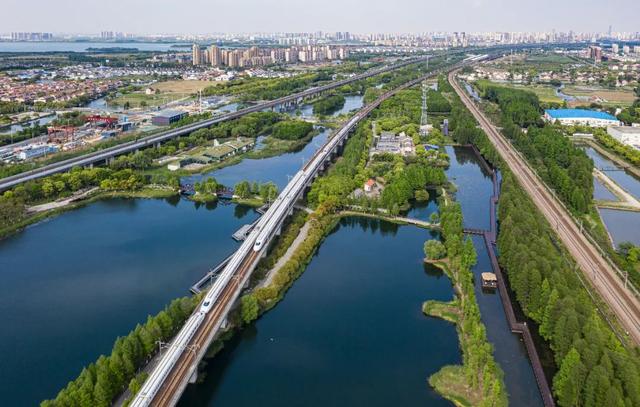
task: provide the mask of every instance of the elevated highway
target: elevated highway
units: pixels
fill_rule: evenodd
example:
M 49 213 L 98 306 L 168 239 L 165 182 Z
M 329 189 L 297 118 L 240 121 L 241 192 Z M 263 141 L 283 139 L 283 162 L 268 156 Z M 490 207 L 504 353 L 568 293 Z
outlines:
M 426 56 L 405 61 L 324 85 L 308 89 L 288 96 L 265 102 L 234 112 L 220 115 L 213 118 L 148 136 L 112 147 L 48 165 L 12 176 L 0 179 L 0 192 L 11 188 L 22 183 L 57 173 L 67 171 L 74 167 L 79 167 L 108 162 L 116 156 L 136 151 L 145 148 L 158 145 L 168 140 L 189 134 L 197 130 L 209 127 L 215 124 L 239 118 L 250 113 L 258 112 L 264 110 L 291 103 L 297 103 L 304 99 L 357 81 L 388 72 L 413 64 L 426 61 L 430 57 Z
M 611 309 L 634 342 L 640 345 L 640 302 L 637 294 L 627 282 L 625 275 L 603 255 L 597 247 L 581 230 L 568 210 L 537 175 L 524 158 L 485 116 L 455 79 L 456 70 L 449 73 L 449 80 L 465 105 L 469 109 L 501 156 L 540 211 L 555 230 L 561 241 L 575 260 L 584 275 Z
M 415 85 L 425 79 L 441 73 L 446 68 L 440 68 L 424 76 L 408 82 L 393 90 L 386 92 L 373 102 L 360 110 L 321 147 L 292 179 L 271 206 L 229 261 L 212 286 L 198 309 L 193 313 L 173 340 L 131 404 L 135 407 L 148 406 L 171 406 L 175 405 L 189 382 L 196 380 L 198 364 L 219 332 L 227 326 L 227 315 L 248 283 L 249 278 L 259 260 L 265 253 L 272 238 L 279 233 L 285 218 L 293 212 L 296 202 L 322 170 L 323 171 L 337 154 L 357 125 L 384 101 L 402 90 Z M 473 62 L 464 61 L 446 69 L 456 68 Z

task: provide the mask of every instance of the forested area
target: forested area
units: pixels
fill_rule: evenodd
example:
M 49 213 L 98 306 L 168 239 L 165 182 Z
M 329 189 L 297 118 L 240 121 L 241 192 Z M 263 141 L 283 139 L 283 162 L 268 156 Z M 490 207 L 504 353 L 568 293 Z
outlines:
M 588 213 L 591 207 L 593 192 L 593 162 L 582 149 L 576 146 L 558 130 L 550 126 L 539 128 L 531 126 L 526 134 L 517 126 L 512 125 L 503 127 L 503 134 L 511 139 L 515 147 L 523 154 L 536 170 L 540 177 L 553 188 L 560 198 L 575 212 L 581 214 Z
M 474 83 L 480 90 L 483 98 L 498 104 L 503 114 L 503 122 L 507 122 L 515 124 L 521 127 L 527 127 L 537 124 L 541 124 L 541 110 L 538 97 L 532 92 L 495 85 L 488 81 L 481 80 Z
M 508 405 L 508 398 L 503 379 L 503 372 L 493 358 L 493 348 L 486 337 L 486 329 L 481 319 L 480 312 L 475 296 L 473 276 L 471 268 L 477 261 L 477 254 L 470 238 L 464 238 L 462 210 L 459 203 L 440 204 L 440 221 L 447 261 L 444 265 L 457 293 L 457 299 L 451 304 L 455 310 L 455 321 L 463 355 L 463 366 L 446 366 L 429 378 L 430 384 L 449 399 L 458 400 L 462 397 L 468 405 L 495 407 Z M 435 302 L 429 300 L 424 309 L 428 311 Z M 439 256 L 443 253 L 431 253 Z M 431 248 L 431 252 L 437 251 Z
M 476 83 L 482 91 L 485 98 L 498 104 L 502 113 L 501 118 L 502 134 L 511 140 L 514 146 L 522 153 L 544 181 L 551 186 L 556 193 L 571 210 L 578 214 L 585 214 L 590 211 L 593 192 L 593 163 L 583 150 L 576 146 L 559 130 L 552 126 L 542 124 L 540 117 L 540 108 L 537 96 L 531 92 L 497 86 L 484 81 L 480 81 Z M 523 131 L 524 126 L 527 130 Z
M 387 184 L 382 193 L 380 200 L 382 206 L 390 210 L 391 214 L 397 215 L 401 209 L 406 209 L 409 204 L 409 200 L 413 199 L 417 191 L 423 191 L 428 187 L 442 186 L 448 182 L 443 168 L 430 166 L 427 163 L 421 162 L 406 165 L 402 170 L 394 173 L 387 180 Z
M 344 106 L 345 102 L 344 96 L 340 95 L 332 95 L 323 98 L 313 103 L 313 111 L 314 115 L 327 115 L 331 114 L 340 109 Z
M 78 378 L 72 381 L 62 390 L 58 394 L 55 399 L 43 401 L 40 406 L 47 407 L 59 406 L 104 407 L 110 406 L 113 400 L 128 386 L 132 393 L 138 392 L 147 374 L 140 373 L 140 369 L 154 356 L 158 349 L 157 341 L 168 341 L 181 327 L 200 301 L 200 296 L 178 298 L 173 301 L 162 311 L 154 316 L 149 316 L 144 324 L 139 324 L 126 336 L 117 338 L 110 355 L 102 355 L 93 363 L 83 369 Z
M 640 358 L 637 352 L 624 346 L 601 315 L 597 305 L 593 302 L 582 282 L 580 274 L 544 218 L 507 168 L 484 133 L 480 129 L 471 130 L 476 125 L 469 113 L 462 108 L 457 97 L 451 125 L 455 139 L 459 142 L 471 142 L 477 146 L 486 158 L 501 169 L 503 178 L 498 208 L 499 228 L 498 245 L 501 266 L 506 270 L 511 287 L 526 316 L 538 323 L 538 332 L 548 343 L 552 351 L 557 368 L 552 383 L 553 392 L 560 406 L 640 406 Z

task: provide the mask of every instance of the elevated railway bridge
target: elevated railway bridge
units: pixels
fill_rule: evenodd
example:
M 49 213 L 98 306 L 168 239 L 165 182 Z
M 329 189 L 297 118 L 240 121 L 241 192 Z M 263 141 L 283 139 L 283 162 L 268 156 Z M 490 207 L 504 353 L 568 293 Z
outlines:
M 227 315 L 248 283 L 251 274 L 261 257 L 265 255 L 269 244 L 273 237 L 280 233 L 283 222 L 293 211 L 296 203 L 313 181 L 329 164 L 339 152 L 356 126 L 384 101 L 402 90 L 415 85 L 446 70 L 458 68 L 478 61 L 482 58 L 466 59 L 447 68 L 440 68 L 385 93 L 376 100 L 359 111 L 321 147 L 292 179 L 258 222 L 239 248 L 229 259 L 223 270 L 212 285 L 200 306 L 189 318 L 170 344 L 159 362 L 153 370 L 132 402 L 130 406 L 173 406 L 177 403 L 188 383 L 196 380 L 198 364 L 219 332 L 227 327 Z

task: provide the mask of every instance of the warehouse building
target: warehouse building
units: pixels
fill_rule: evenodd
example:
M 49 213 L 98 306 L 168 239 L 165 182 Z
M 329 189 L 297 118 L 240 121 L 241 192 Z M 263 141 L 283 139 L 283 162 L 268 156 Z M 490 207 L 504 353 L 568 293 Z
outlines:
M 152 124 L 158 126 L 167 126 L 172 124 L 188 116 L 188 113 L 186 112 L 175 110 L 165 110 L 159 112 L 153 116 L 152 120 Z
M 607 113 L 593 110 L 577 109 L 550 109 L 545 110 L 544 119 L 550 122 L 559 123 L 563 125 L 586 125 L 594 127 L 599 127 L 618 126 L 621 124 L 617 118 Z
M 615 139 L 623 144 L 628 145 L 640 150 L 640 127 L 618 126 L 611 126 L 607 128 L 607 133 Z

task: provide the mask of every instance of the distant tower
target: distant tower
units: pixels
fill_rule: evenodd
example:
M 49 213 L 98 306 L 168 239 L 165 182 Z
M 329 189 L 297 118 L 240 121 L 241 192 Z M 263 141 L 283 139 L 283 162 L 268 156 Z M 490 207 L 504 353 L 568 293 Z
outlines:
M 422 111 L 420 125 L 420 134 L 425 136 L 429 133 L 427 105 L 427 95 L 428 89 L 426 81 L 422 85 Z

